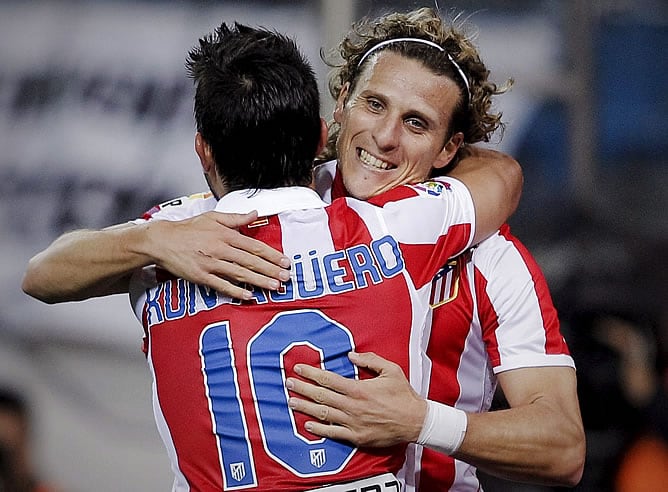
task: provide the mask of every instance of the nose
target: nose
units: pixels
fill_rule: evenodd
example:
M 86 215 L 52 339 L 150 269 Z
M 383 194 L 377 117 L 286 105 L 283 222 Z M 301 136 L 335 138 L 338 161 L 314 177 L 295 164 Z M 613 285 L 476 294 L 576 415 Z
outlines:
M 373 138 L 379 150 L 385 152 L 395 149 L 399 144 L 402 122 L 398 119 L 387 116 L 376 123 L 373 133 Z

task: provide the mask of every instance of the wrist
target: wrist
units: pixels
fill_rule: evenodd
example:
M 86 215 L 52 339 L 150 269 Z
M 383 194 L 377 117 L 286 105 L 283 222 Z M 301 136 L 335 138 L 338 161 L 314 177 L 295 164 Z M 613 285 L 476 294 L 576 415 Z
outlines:
M 420 407 L 411 411 L 411 419 L 410 423 L 411 427 L 410 434 L 406 440 L 407 442 L 418 443 L 425 422 L 427 418 L 428 406 L 428 400 L 421 398 L 419 398 Z
M 427 400 L 427 409 L 422 429 L 417 439 L 416 443 L 437 451 L 450 455 L 456 452 L 459 448 L 465 437 L 467 426 L 467 416 L 465 412 L 447 405 L 429 400 Z
M 159 252 L 161 246 L 159 237 L 163 228 L 170 225 L 169 221 L 155 220 L 135 226 L 134 231 L 129 232 L 128 241 L 127 245 L 130 252 L 134 254 L 140 263 L 144 266 L 151 264 L 160 264 L 162 259 L 158 257 L 157 252 Z

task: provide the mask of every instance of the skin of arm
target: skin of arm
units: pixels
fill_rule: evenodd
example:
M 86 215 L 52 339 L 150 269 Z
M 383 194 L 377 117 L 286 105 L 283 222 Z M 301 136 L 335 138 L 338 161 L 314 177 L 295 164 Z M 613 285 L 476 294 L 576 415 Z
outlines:
M 585 440 L 577 397 L 575 370 L 569 367 L 541 367 L 511 370 L 498 375 L 498 380 L 511 409 L 468 415 L 468 427 L 463 443 L 453 457 L 468 462 L 491 474 L 511 480 L 539 482 L 548 485 L 575 486 L 582 476 L 585 454 Z
M 544 367 L 512 370 L 499 374 L 498 381 L 510 405 L 510 409 L 469 415 L 466 436 L 454 457 L 472 464 L 489 473 L 507 479 L 554 485 L 573 486 L 580 481 L 584 464 L 585 443 L 576 391 L 575 371 L 568 367 Z M 370 353 L 360 354 L 350 353 L 352 363 L 375 371 L 379 377 L 365 380 L 353 380 L 307 365 L 296 365 L 295 369 L 299 375 L 318 384 L 294 378 L 287 380 L 288 388 L 310 399 L 290 398 L 290 408 L 320 419 L 306 424 L 307 430 L 321 436 L 350 441 L 357 446 L 384 447 L 402 442 L 416 442 L 426 414 L 426 401 L 416 394 L 397 365 Z
M 280 280 L 287 280 L 289 261 L 285 256 L 261 242 L 243 235 L 235 229 L 257 220 L 257 214 L 224 214 L 211 211 L 183 221 L 156 220 L 141 224 L 123 224 L 100 230 L 78 230 L 63 234 L 48 247 L 30 259 L 22 284 L 24 292 L 44 302 L 51 304 L 127 292 L 129 278 L 136 269 L 155 264 L 180 277 L 212 288 L 226 295 L 237 298 L 246 298 L 251 293 L 231 282 L 242 282 L 272 289 L 278 288 Z
M 176 222 L 155 221 L 139 225 L 127 223 L 100 230 L 78 230 L 64 234 L 30 260 L 22 284 L 24 292 L 48 304 L 73 301 L 127 292 L 129 279 L 133 271 L 144 266 L 156 264 L 177 276 L 212 288 L 231 297 L 247 299 L 251 293 L 231 282 L 241 282 L 263 288 L 276 289 L 279 282 L 289 279 L 289 260 L 279 252 L 255 240 L 242 235 L 234 229 L 254 221 L 256 216 L 249 214 L 244 216 L 208 212 L 199 217 Z M 522 174 L 519 164 L 507 154 L 470 145 L 460 162 L 450 174 L 460 179 L 470 188 L 476 204 L 476 242 L 492 233 L 500 223 L 516 209 L 521 192 Z M 207 244 L 206 252 L 202 250 L 201 244 Z M 487 206 L 491 201 L 496 207 Z M 490 210 L 486 215 L 481 210 Z

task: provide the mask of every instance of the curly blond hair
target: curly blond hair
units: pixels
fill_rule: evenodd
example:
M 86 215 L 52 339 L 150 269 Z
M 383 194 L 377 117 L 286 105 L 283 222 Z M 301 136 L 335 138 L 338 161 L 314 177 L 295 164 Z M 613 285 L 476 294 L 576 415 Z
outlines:
M 323 55 L 324 62 L 332 68 L 329 79 L 329 90 L 332 97 L 336 100 L 343 86 L 348 83 L 352 92 L 365 65 L 372 56 L 362 59 L 372 47 L 386 40 L 409 37 L 428 40 L 442 47 L 444 52 L 422 43 L 399 42 L 388 44 L 378 51 L 391 50 L 421 62 L 436 75 L 445 75 L 457 83 L 461 90 L 461 96 L 450 125 L 451 134 L 463 132 L 465 145 L 488 140 L 497 129 L 504 130 L 500 112 L 493 112 L 492 97 L 507 92 L 514 81 L 508 80 L 502 87 L 488 80 L 489 73 L 467 31 L 465 21 L 460 21 L 458 16 L 445 20 L 434 9 L 425 7 L 404 13 L 390 13 L 375 19 L 363 19 L 353 25 L 352 29 L 338 46 L 338 53 L 343 61 L 338 63 L 330 61 Z M 331 122 L 327 146 L 319 158 L 323 160 L 328 160 L 336 157 L 336 142 L 340 129 L 338 124 Z M 470 90 L 470 102 L 465 83 L 453 63 L 448 59 L 449 54 L 466 76 Z

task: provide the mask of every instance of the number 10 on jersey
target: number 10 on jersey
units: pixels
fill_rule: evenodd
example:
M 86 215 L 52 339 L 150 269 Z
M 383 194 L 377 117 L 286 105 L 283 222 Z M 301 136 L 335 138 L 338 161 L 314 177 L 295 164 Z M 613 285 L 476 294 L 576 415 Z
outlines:
M 245 347 L 233 347 L 229 321 L 224 321 L 208 325 L 200 336 L 200 355 L 214 431 L 217 436 L 225 490 L 252 488 L 258 484 L 247 423 L 243 413 L 242 391 L 250 391 L 265 450 L 268 456 L 300 478 L 334 474 L 341 470 L 354 454 L 354 447 L 328 439 L 310 440 L 298 433 L 293 415 L 287 404 L 288 396 L 285 381 L 284 357 L 290 349 L 304 344 L 320 354 L 321 367 L 347 377 L 356 377 L 356 369 L 346 355 L 355 347 L 352 335 L 348 329 L 316 310 L 300 310 L 280 313 L 258 330 Z M 247 367 L 239 370 L 235 365 L 235 351 L 246 350 Z M 237 370 L 248 371 L 250 388 L 240 388 Z

